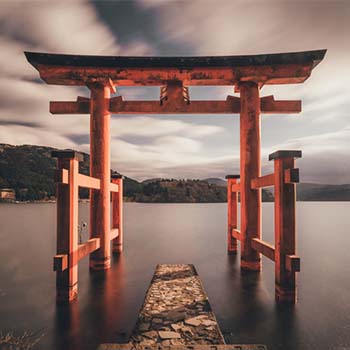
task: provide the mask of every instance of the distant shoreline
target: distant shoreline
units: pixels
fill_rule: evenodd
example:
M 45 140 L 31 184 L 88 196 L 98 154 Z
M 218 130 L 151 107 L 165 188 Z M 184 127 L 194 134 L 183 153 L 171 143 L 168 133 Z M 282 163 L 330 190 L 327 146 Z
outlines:
M 29 203 L 47 203 L 55 200 L 56 194 L 56 185 L 55 180 L 56 162 L 51 156 L 51 152 L 56 149 L 50 147 L 27 145 L 16 146 L 7 144 L 0 144 L 0 194 L 4 199 L 8 197 L 10 191 L 16 204 Z M 222 177 L 210 177 L 206 179 L 178 179 L 154 178 L 146 180 L 140 182 L 125 175 L 124 182 L 124 201 L 142 203 L 225 203 L 227 196 L 227 181 Z M 299 183 L 296 187 L 297 201 L 324 202 L 350 202 L 350 184 L 335 184 Z M 89 154 L 83 153 L 84 160 L 79 164 L 79 171 L 84 175 L 89 175 Z M 273 201 L 273 191 L 269 188 L 261 190 L 263 203 Z M 80 198 L 89 198 L 89 189 L 82 188 L 80 192 Z
M 223 201 L 221 202 L 144 202 L 129 200 L 124 200 L 124 203 L 150 204 L 217 204 L 228 203 Z M 3 204 L 11 204 L 15 205 L 26 204 L 42 204 L 46 203 L 49 204 L 54 204 L 58 201 L 54 200 L 38 200 L 36 201 L 0 201 L 0 205 Z M 335 203 L 350 203 L 350 200 L 297 200 L 297 202 L 322 203 L 322 202 Z M 83 200 L 79 200 L 79 203 L 88 203 L 91 201 L 86 199 L 81 199 Z M 262 203 L 275 203 L 272 201 L 262 201 Z

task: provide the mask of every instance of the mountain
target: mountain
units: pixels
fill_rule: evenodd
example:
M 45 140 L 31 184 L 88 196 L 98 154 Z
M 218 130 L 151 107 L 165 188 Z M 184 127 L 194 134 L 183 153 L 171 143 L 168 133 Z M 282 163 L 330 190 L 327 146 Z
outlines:
M 17 200 L 36 200 L 53 197 L 55 193 L 54 174 L 56 161 L 49 156 L 52 148 L 26 145 L 20 146 L 13 146 L 5 144 L 0 144 L 0 188 L 8 188 L 15 189 Z
M 56 166 L 56 159 L 51 157 L 51 151 L 56 149 L 49 147 L 26 145 L 16 146 L 5 144 L 0 144 L 0 188 L 10 188 L 16 190 L 16 200 L 23 201 L 41 200 L 54 198 L 55 194 L 55 186 L 54 177 Z M 139 190 L 139 183 L 132 179 L 126 177 L 124 181 L 124 193 L 127 195 L 132 195 Z M 89 175 L 89 155 L 82 152 L 84 160 L 79 163 L 79 170 L 82 174 Z M 88 198 L 89 194 L 88 189 L 80 189 L 80 198 Z
M 0 188 L 7 188 L 14 189 L 16 193 L 16 199 L 20 201 L 27 201 L 53 199 L 55 195 L 54 175 L 56 167 L 56 160 L 51 157 L 51 152 L 55 148 L 30 145 L 15 146 L 6 144 L 0 144 Z M 158 203 L 172 202 L 176 203 L 215 202 L 226 202 L 227 198 L 226 190 L 227 182 L 221 178 L 210 178 L 203 180 L 183 180 L 154 178 L 140 182 L 125 176 L 124 185 L 124 196 L 126 200 L 131 201 Z M 297 185 L 297 199 L 301 201 L 350 201 L 350 185 L 333 185 L 311 184 L 306 183 Z M 79 165 L 81 173 L 89 175 L 89 154 L 83 153 L 84 160 Z M 263 189 L 263 201 L 273 201 L 273 192 L 269 189 Z M 86 189 L 80 189 L 80 198 L 88 198 L 90 192 Z
M 336 185 L 323 184 L 307 183 L 301 183 L 297 185 L 297 200 L 300 201 L 350 201 L 350 184 Z M 274 200 L 273 189 L 264 189 L 262 194 L 264 202 L 269 202 Z M 219 178 L 209 178 L 204 180 L 208 182 L 208 183 L 215 184 L 219 186 L 227 186 L 226 180 Z
M 204 180 L 192 180 L 188 179 L 184 180 L 168 179 L 154 179 L 142 182 L 142 188 L 141 192 L 135 195 L 134 200 L 138 202 L 157 203 L 201 203 L 222 202 L 226 202 L 227 195 L 225 187 L 215 185 L 211 184 Z
M 164 179 L 160 178 L 150 178 L 152 179 L 147 179 L 141 182 L 144 186 L 145 185 L 153 182 L 161 181 Z
M 227 185 L 227 181 L 225 179 L 219 178 L 208 178 L 204 180 L 206 181 L 210 184 L 214 184 L 214 185 L 226 187 Z
M 297 185 L 297 200 L 302 201 L 350 201 L 350 184 L 338 185 L 317 184 L 311 183 L 302 183 Z
M 55 186 L 54 177 L 56 166 L 56 160 L 51 157 L 51 152 L 56 149 L 49 147 L 26 145 L 16 146 L 5 144 L 0 144 L 0 188 L 7 188 L 14 189 L 16 193 L 16 199 L 20 201 L 26 201 L 54 199 L 55 195 Z M 150 179 L 141 183 L 131 178 L 125 177 L 124 182 L 124 198 L 129 201 L 152 202 L 226 202 L 226 189 L 201 180 Z M 85 175 L 89 175 L 89 154 L 83 153 L 83 162 L 79 162 L 79 171 Z M 89 191 L 86 189 L 80 189 L 80 198 L 89 198 Z

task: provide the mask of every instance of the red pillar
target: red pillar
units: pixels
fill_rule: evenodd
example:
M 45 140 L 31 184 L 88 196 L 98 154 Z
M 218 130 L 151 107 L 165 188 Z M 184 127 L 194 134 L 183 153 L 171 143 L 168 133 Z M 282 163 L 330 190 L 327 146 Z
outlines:
M 227 183 L 227 215 L 228 219 L 227 234 L 227 248 L 228 254 L 236 254 L 238 247 L 237 240 L 232 235 L 232 230 L 237 229 L 237 225 L 238 197 L 238 192 L 232 192 L 232 185 L 237 184 L 237 180 L 239 179 L 239 175 L 226 175 Z
M 295 168 L 295 158 L 301 157 L 301 151 L 278 151 L 269 155 L 269 160 L 274 160 L 275 190 L 275 293 L 276 301 L 281 302 L 285 302 L 296 303 L 296 271 L 292 269 L 288 270 L 286 264 L 286 259 L 287 255 L 295 256 L 296 250 L 296 227 L 295 212 L 296 198 L 295 183 L 286 180 L 286 170 Z
M 118 185 L 119 191 L 112 193 L 112 228 L 117 228 L 119 232 L 118 237 L 112 241 L 112 251 L 115 253 L 121 253 L 123 249 L 123 180 L 123 176 L 119 174 L 112 174 L 112 182 Z
M 58 173 L 61 174 L 63 169 L 68 169 L 68 184 L 60 182 L 57 183 L 57 255 L 67 256 L 67 268 L 63 271 L 57 271 L 56 278 L 56 300 L 59 302 L 69 302 L 73 300 L 77 297 L 78 287 L 78 264 L 76 252 L 78 245 L 78 190 L 77 177 L 79 170 L 79 161 L 83 160 L 82 154 L 72 151 L 53 151 L 52 156 L 58 159 Z
M 253 82 L 243 82 L 239 84 L 240 92 L 241 105 L 240 122 L 240 152 L 241 198 L 241 268 L 254 271 L 261 271 L 261 255 L 251 248 L 251 238 L 261 238 L 261 190 L 251 190 L 251 180 L 260 176 L 261 172 L 260 151 L 260 140 L 261 136 L 260 125 L 260 105 L 259 88 L 257 84 Z
M 107 84 L 94 84 L 89 86 L 91 91 L 90 120 L 90 176 L 100 179 L 101 183 L 101 190 L 91 190 L 90 195 L 90 237 L 100 237 L 100 249 L 90 255 L 90 268 L 96 270 L 103 270 L 109 268 L 111 255 L 110 250 L 110 158 L 110 119 L 109 104 L 111 87 Z

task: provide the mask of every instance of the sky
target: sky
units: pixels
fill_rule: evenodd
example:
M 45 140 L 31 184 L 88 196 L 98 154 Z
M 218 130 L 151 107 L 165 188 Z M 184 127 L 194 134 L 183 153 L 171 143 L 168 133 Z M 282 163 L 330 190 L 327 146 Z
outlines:
M 75 100 L 77 96 L 88 96 L 89 91 L 85 88 L 47 85 L 40 80 L 38 73 L 25 59 L 23 51 L 32 51 L 70 54 L 156 56 L 231 55 L 288 52 L 321 49 L 328 49 L 325 59 L 314 69 L 310 78 L 304 84 L 263 86 L 261 96 L 273 94 L 276 99 L 300 99 L 303 103 L 303 113 L 292 115 L 262 115 L 262 174 L 270 173 L 272 166 L 267 154 L 279 149 L 301 149 L 304 157 L 297 161 L 302 182 L 328 183 L 341 184 L 350 182 L 350 40 L 350 1 L 284 0 L 189 0 L 185 1 L 147 0 L 124 1 L 48 0 L 0 0 L 0 143 L 40 145 L 89 152 L 89 115 L 49 115 L 49 101 Z M 112 168 L 130 177 L 140 180 L 157 177 L 176 178 L 197 178 L 220 177 L 239 172 L 239 115 L 113 115 L 111 121 L 111 158 Z M 235 95 L 231 86 L 223 87 L 190 87 L 191 99 L 225 99 L 228 94 Z M 159 88 L 135 87 L 117 89 L 124 99 L 159 99 Z

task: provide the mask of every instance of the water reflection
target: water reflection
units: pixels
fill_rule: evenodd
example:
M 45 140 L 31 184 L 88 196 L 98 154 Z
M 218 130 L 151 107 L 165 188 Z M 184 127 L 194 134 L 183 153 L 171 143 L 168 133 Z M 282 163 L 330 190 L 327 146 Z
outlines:
M 244 339 L 249 337 L 250 332 L 256 333 L 261 326 L 261 324 L 268 316 L 269 311 L 268 306 L 271 301 L 269 294 L 264 285 L 261 273 L 241 270 L 239 266 L 240 262 L 240 256 L 227 256 L 227 285 L 228 295 L 231 291 L 230 301 L 229 306 L 232 314 L 237 316 L 232 318 L 229 324 L 225 319 L 223 329 L 225 338 L 228 343 L 237 343 L 237 336 Z M 250 340 L 250 342 L 259 343 L 258 339 Z
M 54 343 L 55 345 L 55 349 L 81 349 L 80 338 L 81 340 L 80 331 L 80 318 L 78 306 L 78 302 L 77 300 L 72 303 L 68 304 L 62 304 L 56 305 L 55 323 L 55 339 Z M 63 333 L 65 336 L 61 337 Z
M 125 259 L 123 255 L 115 255 L 112 260 L 111 270 L 103 271 L 97 271 L 90 274 L 89 295 L 88 305 L 94 305 L 94 311 L 90 315 L 90 327 L 94 327 L 96 331 L 105 342 L 125 342 L 127 335 L 123 329 L 120 317 L 121 313 L 126 311 L 124 307 L 128 304 L 125 299 L 125 268 L 124 270 Z
M 350 203 L 298 203 L 298 239 L 299 253 L 302 258 L 302 271 L 299 276 L 299 302 L 294 308 L 277 306 L 274 302 L 274 264 L 264 258 L 262 274 L 241 273 L 239 266 L 239 256 L 226 256 L 226 204 L 162 204 L 158 205 L 125 204 L 125 250 L 120 257 L 113 257 L 112 268 L 105 272 L 89 273 L 87 257 L 79 263 L 79 299 L 68 306 L 55 306 L 55 275 L 52 271 L 52 257 L 55 252 L 55 212 L 53 204 L 13 205 L 0 205 L 0 212 L 0 309 L 0 328 L 3 332 L 12 331 L 19 335 L 26 331 L 44 330 L 46 334 L 37 349 L 93 350 L 99 343 L 112 342 L 125 342 L 133 328 L 156 265 L 160 263 L 194 264 L 201 279 L 226 340 L 233 343 L 260 343 L 268 345 L 271 350 L 306 350 L 350 347 L 350 281 L 347 277 L 350 272 L 349 253 Z M 273 243 L 273 205 L 265 203 L 263 207 L 263 239 Z M 78 220 L 88 222 L 88 206 L 81 205 Z
M 274 320 L 272 336 L 281 344 L 278 345 L 287 350 L 292 350 L 300 348 L 300 344 L 299 340 L 300 336 L 299 327 L 297 320 L 297 315 L 296 308 L 299 306 L 287 305 L 274 305 L 274 315 L 273 320 Z

